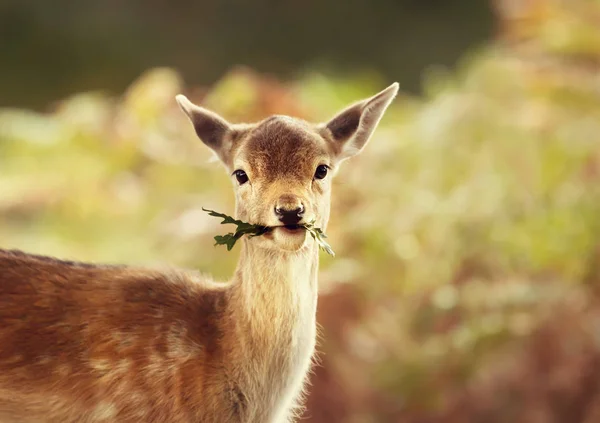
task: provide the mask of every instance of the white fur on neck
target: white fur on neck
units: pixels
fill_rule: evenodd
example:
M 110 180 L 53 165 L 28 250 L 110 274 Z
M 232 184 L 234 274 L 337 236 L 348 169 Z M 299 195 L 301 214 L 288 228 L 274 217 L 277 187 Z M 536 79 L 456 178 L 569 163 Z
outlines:
M 305 377 L 309 370 L 315 346 L 317 291 L 318 249 L 314 243 L 298 252 L 282 252 L 251 246 L 251 240 L 245 240 L 236 275 L 241 294 L 238 305 L 243 307 L 245 317 L 239 335 L 248 355 L 245 383 L 249 385 L 247 390 L 257 397 L 248 399 L 248 421 L 282 422 L 287 420 L 301 394 Z

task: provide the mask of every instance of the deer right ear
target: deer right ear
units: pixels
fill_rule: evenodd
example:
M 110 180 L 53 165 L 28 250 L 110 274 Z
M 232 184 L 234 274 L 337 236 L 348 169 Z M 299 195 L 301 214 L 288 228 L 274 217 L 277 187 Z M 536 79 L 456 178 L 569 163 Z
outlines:
M 225 162 L 226 157 L 229 146 L 225 145 L 226 135 L 231 129 L 231 125 L 224 119 L 217 114 L 194 104 L 190 101 L 182 94 L 176 96 L 176 100 L 181 108 L 186 114 L 192 123 L 196 133 L 203 143 L 213 150 L 218 155 L 221 160 Z
M 377 126 L 385 111 L 392 101 L 398 92 L 399 87 L 398 83 L 395 83 L 374 96 L 356 103 L 348 107 L 339 113 L 325 125 L 333 140 L 334 149 L 340 161 L 359 153 L 366 145 Z

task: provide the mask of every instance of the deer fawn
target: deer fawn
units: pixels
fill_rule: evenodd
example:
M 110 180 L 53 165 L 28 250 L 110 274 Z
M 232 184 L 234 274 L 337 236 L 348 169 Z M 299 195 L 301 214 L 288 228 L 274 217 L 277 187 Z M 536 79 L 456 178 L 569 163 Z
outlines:
M 327 123 L 315 125 L 287 116 L 273 116 L 255 124 L 231 124 L 216 114 L 191 103 L 184 95 L 176 99 L 191 121 L 199 138 L 216 153 L 232 176 L 236 199 L 236 218 L 276 228 L 271 232 L 255 238 L 244 237 L 239 264 L 229 284 L 220 284 L 192 271 L 158 270 L 70 262 L 14 251 L 0 250 L 0 423 L 165 422 L 286 422 L 293 421 L 315 348 L 317 291 L 318 245 L 298 224 L 314 220 L 317 227 L 325 228 L 329 219 L 331 177 L 342 160 L 361 152 L 399 88 L 395 83 L 380 93 L 345 109 Z

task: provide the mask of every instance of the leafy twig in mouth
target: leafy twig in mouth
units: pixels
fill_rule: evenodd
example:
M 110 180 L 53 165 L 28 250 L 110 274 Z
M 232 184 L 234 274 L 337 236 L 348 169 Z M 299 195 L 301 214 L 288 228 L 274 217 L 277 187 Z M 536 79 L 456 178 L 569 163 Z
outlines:
M 252 237 L 263 235 L 273 230 L 273 227 L 251 224 L 233 218 L 227 215 L 203 208 L 208 214 L 214 217 L 218 217 L 223 219 L 222 224 L 233 224 L 237 226 L 235 232 L 224 235 L 219 235 L 214 237 L 216 242 L 215 245 L 225 245 L 228 251 L 232 249 L 235 244 L 243 235 L 247 235 L 251 238 Z M 316 241 L 321 249 L 334 257 L 335 254 L 330 245 L 325 241 L 326 235 L 320 228 L 315 227 L 313 222 L 295 225 L 299 228 L 305 228 Z

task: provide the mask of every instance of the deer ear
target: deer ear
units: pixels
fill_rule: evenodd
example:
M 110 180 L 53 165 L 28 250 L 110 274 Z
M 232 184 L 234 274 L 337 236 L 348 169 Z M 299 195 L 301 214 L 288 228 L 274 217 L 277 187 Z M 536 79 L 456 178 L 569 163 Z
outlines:
M 379 122 L 385 111 L 398 92 L 399 86 L 397 82 L 390 86 L 379 93 L 372 97 L 358 102 L 348 107 L 339 113 L 325 125 L 333 138 L 334 148 L 337 153 L 340 161 L 359 153 L 364 148 Z
M 217 114 L 194 104 L 183 95 L 177 95 L 176 99 L 180 107 L 186 114 L 192 123 L 196 133 L 203 143 L 215 151 L 224 162 L 228 148 L 226 141 L 226 136 L 231 129 L 231 125 L 227 121 Z

